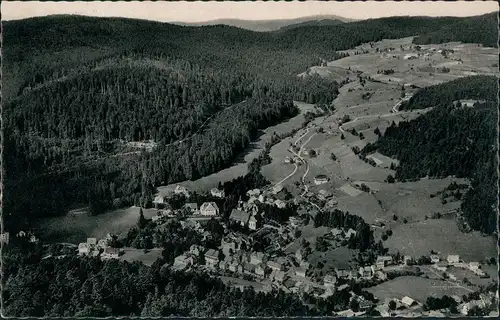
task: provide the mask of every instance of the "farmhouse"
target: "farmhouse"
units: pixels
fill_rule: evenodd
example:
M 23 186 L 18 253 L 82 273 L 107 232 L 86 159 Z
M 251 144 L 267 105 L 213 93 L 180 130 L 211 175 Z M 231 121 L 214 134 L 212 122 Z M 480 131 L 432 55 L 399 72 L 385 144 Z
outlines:
M 286 206 L 286 202 L 283 201 L 278 199 L 279 200 L 275 200 L 274 202 L 275 206 L 281 209 L 285 208 Z
M 376 262 L 376 266 L 378 269 L 382 269 L 386 267 L 387 265 L 392 264 L 392 257 L 390 256 L 378 256 Z
M 448 266 L 448 262 L 444 261 L 443 262 L 439 262 L 433 265 L 434 268 L 440 271 L 444 271 L 443 272 L 447 270 Z
M 156 209 L 158 209 L 162 208 L 168 204 L 164 196 L 158 195 L 154 198 L 153 203 Z
M 260 189 L 253 189 L 248 191 L 247 190 L 247 195 L 250 196 L 256 196 L 260 195 L 261 191 L 260 193 Z
M 299 226 L 301 224 L 301 220 L 299 218 L 292 216 L 290 218 L 289 216 L 289 221 L 291 226 L 295 228 Z
M 323 280 L 324 286 L 327 287 L 334 287 L 337 281 L 337 278 L 334 276 L 330 275 L 326 275 Z
M 332 197 L 332 193 L 329 192 L 323 189 L 319 191 L 317 197 L 319 198 L 317 199 L 323 200 L 330 199 L 328 198 Z
M 266 274 L 265 273 L 264 267 L 263 269 L 259 264 L 258 266 L 256 266 L 255 270 L 255 274 L 262 277 Z
M 97 239 L 95 238 L 87 238 L 87 245 L 90 246 L 96 246 L 97 244 Z
M 173 264 L 174 268 L 179 269 L 177 270 L 182 270 L 193 264 L 193 259 L 190 255 L 182 254 L 174 259 L 174 263 Z
M 220 190 L 217 188 L 212 188 L 211 191 L 211 195 L 218 198 L 224 198 L 225 196 L 225 192 L 224 190 Z
M 360 267 L 359 270 L 359 274 L 360 274 L 362 278 L 369 278 L 373 277 L 374 272 L 374 268 L 370 266 L 366 266 L 364 267 Z
M 288 156 L 286 156 L 284 160 L 284 163 L 288 164 L 292 162 L 292 159 Z
M 200 214 L 204 216 L 217 216 L 219 213 L 219 209 L 216 203 L 214 202 L 206 202 L 202 204 L 200 208 Z
M 406 306 L 406 307 L 410 307 L 415 305 L 417 304 L 415 300 L 407 296 L 406 296 L 401 299 L 402 304 Z
M 318 175 L 314 178 L 314 182 L 316 185 L 320 185 L 328 182 L 328 177 L 325 175 Z
M 250 213 L 236 209 L 233 209 L 230 215 L 229 220 L 238 224 L 242 226 L 246 226 L 248 223 L 250 217 Z
M 455 264 L 460 262 L 459 255 L 448 255 L 447 260 L 449 264 Z
M 254 215 L 252 215 L 249 220 L 248 222 L 248 226 L 250 230 L 256 230 L 257 228 L 257 220 Z
M 440 261 L 440 257 L 437 255 L 431 255 L 430 258 L 432 263 L 438 263 Z
M 350 276 L 350 272 L 348 270 L 344 269 L 336 269 L 336 277 L 339 278 L 348 278 Z
M 350 239 L 351 237 L 356 235 L 356 231 L 354 229 L 350 228 L 349 228 L 345 235 L 347 239 Z
M 215 268 L 217 265 L 219 261 L 219 255 L 217 251 L 213 249 L 209 249 L 205 254 L 205 259 L 206 265 L 210 268 Z
M 418 54 L 407 54 L 402 58 L 405 60 L 409 60 L 418 59 Z
M 405 265 L 407 265 L 411 264 L 412 258 L 411 256 L 404 256 L 403 260 Z
M 3 244 L 8 244 L 10 239 L 10 236 L 9 232 L 5 232 L 0 235 L 0 242 Z
M 78 247 L 78 251 L 79 255 L 85 255 L 89 253 L 89 251 L 90 251 L 88 246 L 87 243 L 79 243 Z

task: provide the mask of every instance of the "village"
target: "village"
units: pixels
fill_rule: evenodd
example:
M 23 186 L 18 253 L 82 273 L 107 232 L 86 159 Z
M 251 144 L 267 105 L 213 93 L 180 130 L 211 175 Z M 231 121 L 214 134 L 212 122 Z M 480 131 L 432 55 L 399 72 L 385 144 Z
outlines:
M 221 279 L 225 283 L 240 289 L 250 286 L 257 291 L 281 290 L 307 297 L 326 299 L 336 295 L 349 294 L 350 308 L 332 312 L 337 316 L 355 316 L 370 315 L 375 310 L 380 316 L 424 316 L 437 317 L 457 314 L 468 315 L 475 308 L 496 310 L 499 290 L 489 287 L 496 279 L 496 261 L 466 257 L 454 251 L 429 248 L 427 243 L 416 249 L 410 236 L 405 234 L 409 225 L 435 223 L 441 233 L 443 220 L 428 218 L 437 212 L 441 215 L 454 214 L 458 211 L 457 203 L 445 203 L 428 195 L 433 190 L 436 194 L 454 180 L 426 180 L 394 184 L 394 169 L 400 162 L 378 153 L 361 156 L 358 151 L 393 123 L 415 118 L 425 111 L 400 111 L 401 105 L 411 98 L 417 87 L 437 83 L 471 72 L 455 52 L 483 49 L 455 44 L 438 46 L 410 46 L 407 39 L 364 45 L 352 50 L 362 52 L 321 67 L 311 68 L 310 72 L 340 72 L 340 67 L 347 71 L 347 82 L 334 102 L 336 111 L 332 114 L 319 113 L 297 130 L 295 134 L 279 141 L 270 150 L 272 162 L 262 167 L 263 174 L 272 184 L 258 189 L 251 189 L 238 199 L 236 207 L 227 209 L 224 204 L 229 195 L 213 181 L 210 189 L 193 190 L 182 183 L 162 189 L 154 198 L 145 222 L 153 231 L 178 221 L 182 228 L 196 233 L 202 240 L 200 244 L 193 245 L 162 267 L 183 271 L 202 272 Z M 103 237 L 89 237 L 74 248 L 75 255 L 132 261 L 153 253 L 150 264 L 162 253 L 161 244 L 153 241 L 152 248 L 131 248 L 124 245 L 124 235 L 109 232 Z M 361 216 L 368 224 L 375 238 L 382 239 L 387 250 L 382 254 L 369 247 L 370 257 L 366 258 L 353 245 L 359 235 L 356 225 L 330 227 L 326 225 L 315 225 L 318 215 L 327 212 L 339 213 L 350 211 Z M 215 236 L 206 226 L 210 223 L 220 225 L 223 233 L 217 243 L 212 243 Z M 376 64 L 354 62 L 370 55 L 387 63 L 382 69 Z M 34 234 L 22 231 L 14 237 L 37 241 Z M 456 106 L 472 107 L 477 100 L 455 101 Z M 1 234 L 2 244 L 9 244 L 9 232 Z M 411 211 L 411 201 L 421 204 L 417 211 Z M 429 306 L 431 299 L 439 299 L 438 307 Z M 397 70 L 396 65 L 408 67 L 410 71 Z M 133 207 L 134 212 L 142 213 L 143 208 Z M 353 71 L 350 65 L 356 65 L 359 70 Z M 495 316 L 499 312 L 491 311 L 490 315 Z M 453 222 L 446 221 L 448 229 Z
M 193 245 L 185 252 L 175 257 L 173 263 L 163 266 L 181 271 L 204 272 L 222 279 L 226 284 L 242 289 L 250 285 L 257 291 L 270 291 L 274 289 L 326 299 L 330 296 L 346 291 L 350 293 L 353 308 L 334 313 L 339 316 L 360 316 L 371 310 L 376 310 L 383 316 L 442 316 L 450 313 L 445 307 L 440 310 L 424 310 L 425 301 L 409 296 L 395 296 L 391 299 L 368 299 L 362 295 L 354 293 L 353 286 L 374 287 L 397 277 L 433 277 L 449 285 L 459 287 L 470 284 L 469 280 L 464 280 L 453 273 L 466 274 L 468 278 L 486 279 L 491 276 L 483 271 L 481 263 L 474 261 L 464 261 L 457 255 L 442 256 L 434 252 L 426 256 L 418 257 L 396 254 L 378 255 L 372 264 L 325 269 L 311 263 L 309 257 L 313 253 L 310 247 L 301 245 L 299 249 L 291 252 L 287 249 L 292 247 L 298 241 L 297 236 L 306 225 L 308 220 L 307 213 L 291 216 L 282 223 L 266 218 L 265 212 L 259 210 L 259 205 L 264 203 L 280 209 L 293 205 L 298 201 L 294 199 L 285 200 L 286 190 L 281 186 L 249 190 L 245 201 L 240 200 L 237 208 L 232 210 L 227 223 L 222 222 L 220 210 L 215 201 L 201 203 L 189 202 L 190 192 L 186 187 L 176 186 L 171 195 L 181 195 L 186 198 L 186 203 L 181 209 L 173 210 L 169 204 L 169 196 L 157 196 L 154 201 L 157 213 L 149 223 L 160 226 L 174 220 L 180 220 L 183 227 L 193 229 L 205 238 L 212 236 L 203 227 L 211 219 L 223 224 L 224 234 L 217 248 L 208 248 L 201 245 Z M 88 238 L 86 242 L 78 244 L 78 255 L 99 256 L 103 259 L 120 259 L 123 250 L 115 247 L 118 237 L 108 234 L 104 239 Z M 452 295 L 456 312 L 466 315 L 473 306 L 485 308 L 499 298 L 491 293 L 481 293 L 477 300 L 464 299 L 461 295 Z M 357 233 L 354 229 L 332 228 L 321 238 L 340 247 L 345 246 L 347 241 Z M 213 188 L 209 195 L 220 200 L 225 197 L 223 190 Z M 333 195 L 320 191 L 316 196 L 320 198 L 333 199 Z M 260 250 L 254 250 L 256 241 L 262 241 L 263 238 L 267 240 Z

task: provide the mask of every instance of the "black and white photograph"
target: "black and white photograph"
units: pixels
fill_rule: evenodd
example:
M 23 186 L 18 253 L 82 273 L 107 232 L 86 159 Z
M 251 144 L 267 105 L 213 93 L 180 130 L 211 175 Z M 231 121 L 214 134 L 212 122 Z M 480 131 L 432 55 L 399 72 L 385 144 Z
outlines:
M 1 24 L 1 313 L 2 317 L 72 318 L 231 317 L 499 317 L 498 244 L 499 5 L 497 1 L 79 1 L 1 1 Z

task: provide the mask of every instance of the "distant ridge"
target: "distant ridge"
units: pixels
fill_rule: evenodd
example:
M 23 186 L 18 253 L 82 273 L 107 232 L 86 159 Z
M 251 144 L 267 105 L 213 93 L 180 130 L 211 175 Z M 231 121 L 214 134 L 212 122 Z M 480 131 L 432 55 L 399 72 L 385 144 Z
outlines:
M 341 17 L 334 15 L 313 15 L 315 16 L 310 16 L 291 19 L 269 20 L 252 20 L 230 19 L 220 19 L 203 22 L 185 23 L 187 22 L 169 22 L 173 24 L 185 26 L 201 26 L 222 25 L 226 25 L 254 31 L 263 32 L 276 31 L 286 27 L 295 25 L 300 26 L 300 24 L 310 25 L 316 25 L 315 22 L 321 22 L 321 25 L 332 25 L 356 21 L 358 20 Z

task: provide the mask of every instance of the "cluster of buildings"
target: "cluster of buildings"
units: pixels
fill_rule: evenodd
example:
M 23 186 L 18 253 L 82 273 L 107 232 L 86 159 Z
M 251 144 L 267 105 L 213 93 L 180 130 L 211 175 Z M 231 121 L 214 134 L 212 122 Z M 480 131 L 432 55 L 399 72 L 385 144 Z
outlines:
M 113 240 L 113 236 L 109 232 L 104 239 L 97 240 L 97 238 L 87 238 L 87 242 L 79 243 L 78 248 L 78 254 L 84 256 L 99 256 L 103 259 L 118 259 L 120 255 L 120 249 L 114 248 L 110 246 Z
M 27 240 L 31 243 L 36 243 L 40 240 L 30 231 L 19 231 L 16 235 L 17 240 L 18 239 L 22 239 Z M 5 232 L 0 234 L 0 243 L 3 245 L 8 245 L 10 241 L 10 234 L 9 232 Z
M 440 271 L 446 271 L 450 266 L 463 269 L 466 269 L 472 272 L 476 275 L 480 277 L 488 277 L 488 275 L 482 270 L 479 262 L 464 262 L 460 259 L 459 255 L 448 255 L 446 260 L 442 261 L 439 255 L 431 255 L 430 257 L 434 268 Z

